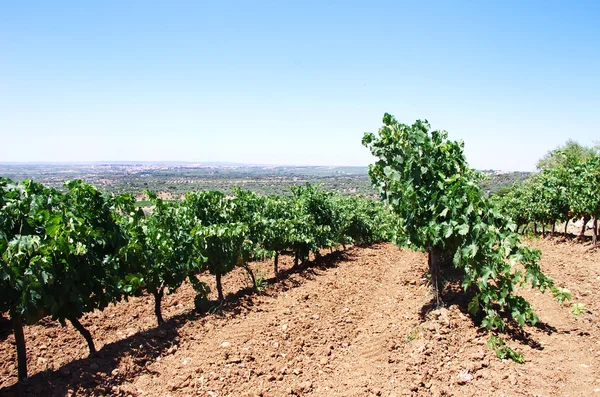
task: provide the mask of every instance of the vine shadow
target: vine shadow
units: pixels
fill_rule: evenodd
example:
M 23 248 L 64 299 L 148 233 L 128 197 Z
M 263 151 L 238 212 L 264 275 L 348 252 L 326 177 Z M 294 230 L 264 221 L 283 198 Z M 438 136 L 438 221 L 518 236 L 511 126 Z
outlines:
M 325 271 L 339 267 L 339 263 L 344 262 L 348 262 L 356 260 L 356 256 L 352 250 L 339 251 L 337 250 L 320 256 L 312 260 L 308 260 L 301 262 L 296 266 L 280 269 L 277 275 L 264 280 L 269 287 L 278 287 L 274 290 L 259 291 L 252 287 L 244 287 L 233 293 L 226 294 L 224 301 L 212 300 L 208 301 L 207 306 L 197 311 L 201 314 L 223 314 L 227 313 L 235 317 L 241 314 L 244 308 L 248 309 L 254 305 L 251 299 L 253 296 L 260 295 L 274 296 L 282 292 L 301 286 L 305 281 L 316 279 L 319 275 L 318 271 Z
M 444 307 L 457 306 L 460 311 L 472 321 L 474 326 L 483 329 L 481 324 L 485 314 L 481 311 L 474 314 L 468 310 L 469 304 L 477 293 L 476 287 L 469 287 L 465 292 L 461 286 L 461 282 L 463 275 L 463 271 L 452 266 L 444 269 L 441 273 L 443 282 L 442 297 Z M 504 320 L 506 325 L 505 329 L 497 332 L 507 337 L 512 340 L 536 350 L 543 350 L 543 346 L 538 342 L 532 334 L 522 327 L 511 317 L 510 313 L 503 309 L 498 305 L 494 305 L 494 308 Z M 434 294 L 431 294 L 431 299 L 420 308 L 419 317 L 421 321 L 426 321 L 430 312 L 438 309 L 437 303 Z M 528 326 L 535 328 L 548 335 L 559 332 L 557 328 L 543 321 L 539 321 L 534 325 Z
M 0 341 L 4 341 L 8 336 L 12 334 L 12 324 L 10 320 L 1 313 L 0 314 Z
M 153 374 L 148 365 L 167 352 L 171 348 L 178 345 L 180 340 L 179 329 L 188 323 L 211 315 L 229 313 L 235 316 L 240 314 L 244 305 L 254 306 L 251 297 L 261 293 L 252 288 L 246 287 L 226 296 L 225 302 L 211 301 L 211 305 L 207 311 L 192 310 L 173 316 L 160 325 L 134 334 L 114 342 L 105 344 L 96 354 L 69 362 L 59 368 L 36 373 L 22 381 L 0 389 L 0 396 L 9 397 L 36 395 L 63 396 L 79 392 L 86 394 L 115 395 L 115 388 L 144 372 Z M 275 285 L 284 290 L 293 288 L 303 284 L 295 275 L 305 280 L 313 279 L 318 276 L 318 270 L 327 270 L 338 267 L 340 262 L 355 260 L 356 255 L 350 250 L 333 252 L 290 268 L 281 270 L 278 275 L 267 280 L 269 285 Z M 123 362 L 127 371 L 119 372 Z

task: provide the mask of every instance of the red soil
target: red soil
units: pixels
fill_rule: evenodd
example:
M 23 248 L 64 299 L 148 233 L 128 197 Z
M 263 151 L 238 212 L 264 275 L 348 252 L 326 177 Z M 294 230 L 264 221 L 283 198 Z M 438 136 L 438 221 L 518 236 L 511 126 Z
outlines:
M 508 345 L 525 355 L 525 365 L 498 359 L 486 345 L 489 336 L 464 311 L 462 294 L 446 293 L 446 309 L 427 311 L 432 297 L 422 276 L 426 270 L 426 256 L 387 244 L 364 248 L 355 247 L 328 255 L 299 271 L 291 270 L 291 258 L 281 258 L 282 275 L 259 294 L 248 291 L 245 273 L 237 270 L 222 279 L 229 302 L 211 313 L 198 314 L 193 311 L 193 290 L 187 285 L 164 299 L 164 316 L 168 323 L 156 328 L 151 297 L 135 298 L 84 317 L 81 321 L 93 334 L 99 354 L 89 358 L 85 341 L 70 325 L 64 328 L 50 320 L 25 328 L 30 379 L 16 384 L 14 337 L 4 328 L 0 329 L 0 395 L 243 396 L 279 396 L 302 395 L 339 396 L 418 396 L 583 396 L 600 395 L 600 344 L 598 284 L 600 277 L 600 253 L 579 244 L 537 240 L 530 243 L 543 250 L 542 269 L 574 294 L 574 300 L 584 304 L 588 312 L 576 318 L 570 311 L 570 304 L 560 305 L 551 295 L 525 288 L 521 291 L 537 311 L 542 324 L 525 328 L 524 332 L 501 335 Z M 272 277 L 271 263 L 253 263 L 254 268 Z

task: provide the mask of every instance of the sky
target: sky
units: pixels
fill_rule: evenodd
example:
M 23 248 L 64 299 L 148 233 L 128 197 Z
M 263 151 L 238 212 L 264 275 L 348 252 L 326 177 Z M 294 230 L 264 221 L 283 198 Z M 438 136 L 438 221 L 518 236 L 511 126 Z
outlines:
M 427 118 L 434 128 L 448 130 L 450 139 L 463 140 L 468 161 L 473 168 L 530 171 L 541 156 L 572 138 L 588 146 L 600 140 L 600 1 L 594 1 L 312 1 L 25 1 L 1 2 L 0 8 L 0 162 L 171 161 L 322 165 L 366 165 L 374 160 L 360 141 L 365 131 L 376 132 L 386 111 L 405 123 Z

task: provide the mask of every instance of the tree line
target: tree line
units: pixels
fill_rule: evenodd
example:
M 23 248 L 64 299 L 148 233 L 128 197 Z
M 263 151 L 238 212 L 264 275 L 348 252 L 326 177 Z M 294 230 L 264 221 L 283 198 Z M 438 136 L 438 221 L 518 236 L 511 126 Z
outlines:
M 518 228 L 523 230 L 532 224 L 534 233 L 538 232 L 538 226 L 541 226 L 541 232 L 545 236 L 548 226 L 553 236 L 557 224 L 564 223 L 564 231 L 566 235 L 569 222 L 573 220 L 583 220 L 579 235 L 582 239 L 588 223 L 592 221 L 593 244 L 597 245 L 598 227 L 598 217 L 600 217 L 600 155 L 596 149 L 584 146 L 569 140 L 564 146 L 552 151 L 538 161 L 537 165 L 539 172 L 525 181 L 499 193 L 495 199 L 500 208 L 516 222 Z

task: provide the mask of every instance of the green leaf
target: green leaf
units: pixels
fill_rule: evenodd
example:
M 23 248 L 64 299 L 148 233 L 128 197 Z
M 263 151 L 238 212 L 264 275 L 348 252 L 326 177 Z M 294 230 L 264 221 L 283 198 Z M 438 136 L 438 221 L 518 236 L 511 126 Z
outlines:
M 463 236 L 467 234 L 469 232 L 469 228 L 470 228 L 468 224 L 462 224 L 458 226 L 457 225 L 456 229 L 458 233 L 459 234 Z

